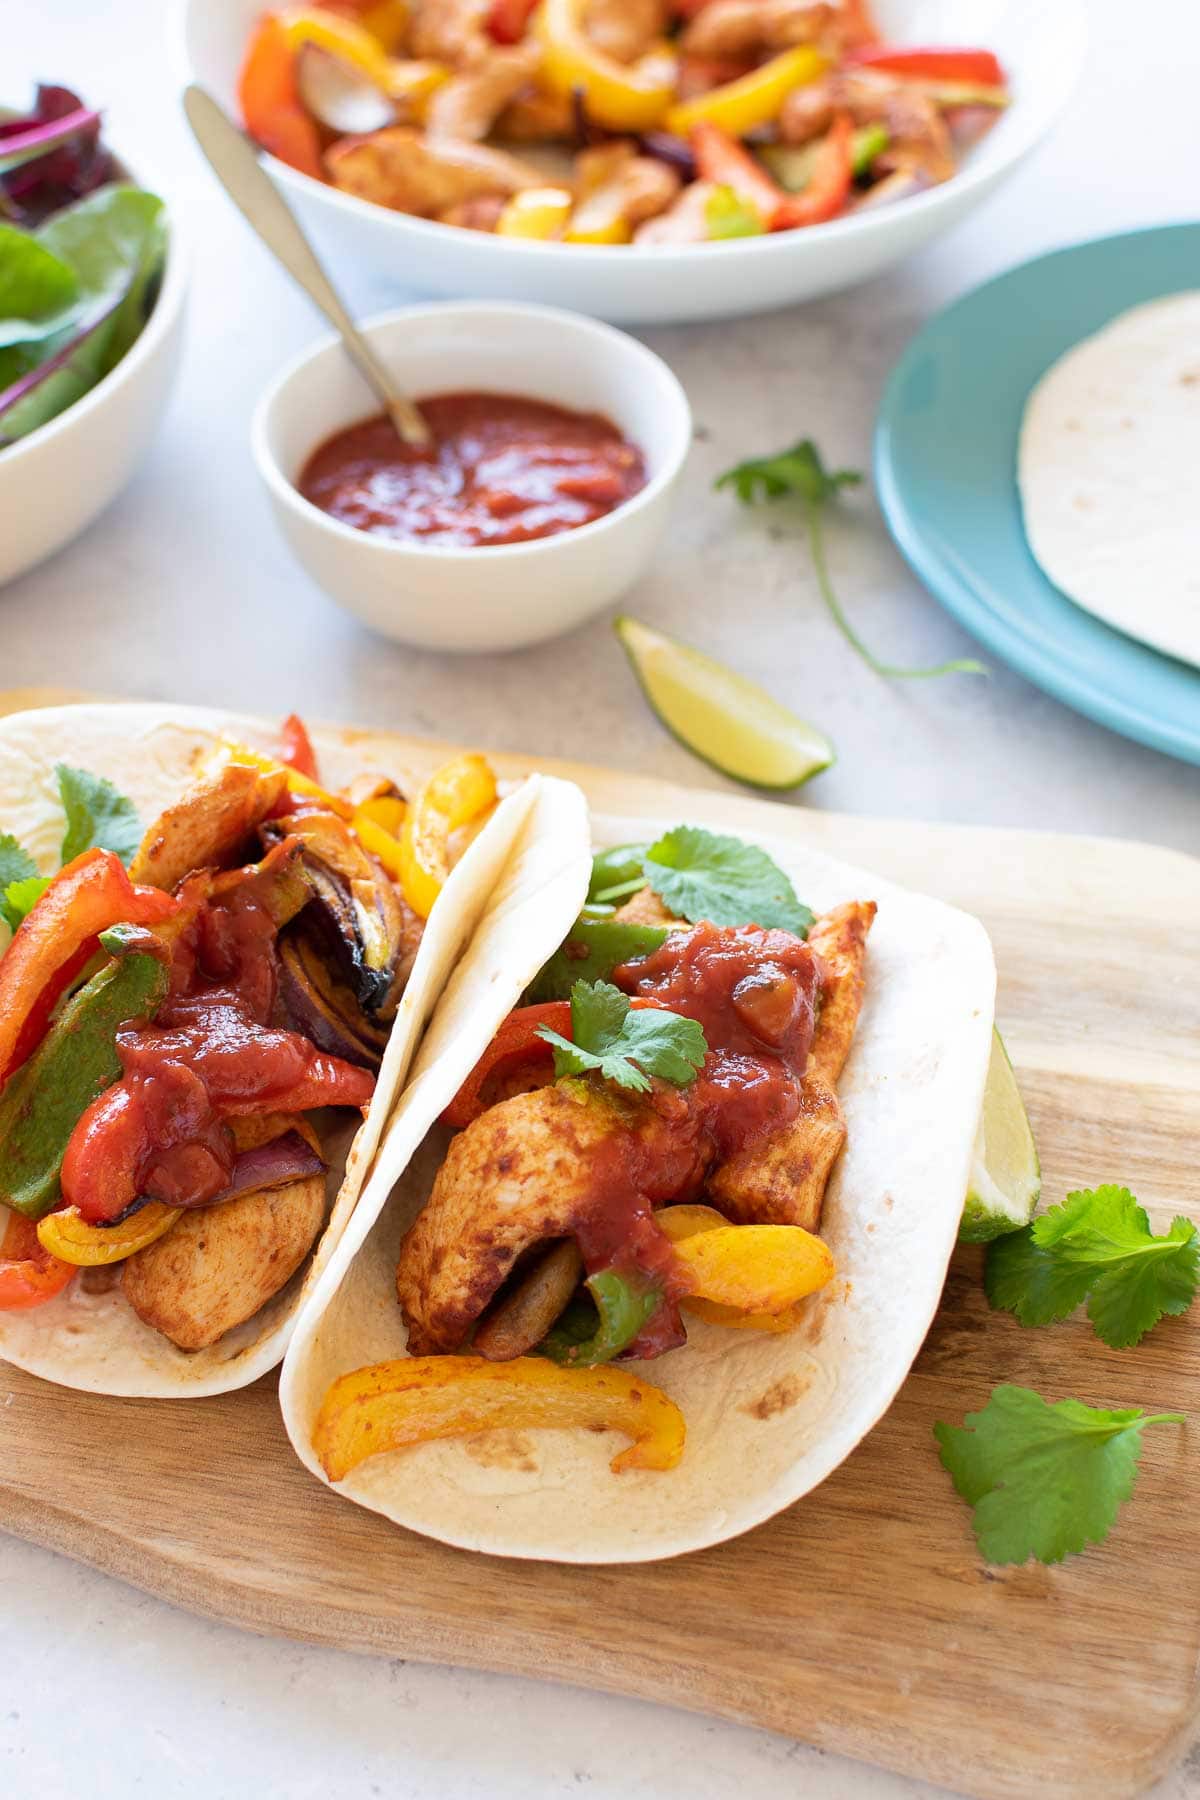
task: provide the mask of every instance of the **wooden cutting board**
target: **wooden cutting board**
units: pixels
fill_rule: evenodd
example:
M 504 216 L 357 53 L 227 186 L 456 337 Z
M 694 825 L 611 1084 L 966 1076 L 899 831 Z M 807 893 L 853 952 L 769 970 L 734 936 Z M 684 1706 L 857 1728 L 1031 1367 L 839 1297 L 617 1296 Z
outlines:
M 1200 1311 L 1162 1324 L 1137 1350 L 1111 1352 L 1079 1321 L 1033 1332 L 987 1309 L 978 1251 L 957 1253 L 940 1313 L 909 1380 L 887 1418 L 816 1493 L 739 1541 L 661 1565 L 586 1569 L 477 1558 L 404 1533 L 317 1485 L 292 1457 L 277 1413 L 274 1377 L 228 1397 L 185 1402 L 129 1402 L 76 1394 L 0 1368 L 0 1526 L 192 1609 L 257 1630 L 373 1653 L 548 1677 L 723 1715 L 984 1797 L 1137 1795 L 1167 1768 L 1197 1727 L 1200 1610 Z M 1129 1183 L 1159 1222 L 1177 1211 L 1200 1217 L 1200 1005 L 1195 984 L 1200 861 L 1148 846 L 1091 839 L 877 821 L 796 809 L 560 764 L 600 806 L 791 835 L 979 913 L 992 933 L 1000 972 L 998 1017 L 1016 1064 L 1042 1154 L 1046 1200 L 1106 1179 Z M 931 1425 L 979 1407 L 999 1380 L 1030 1384 L 1048 1397 L 1186 1411 L 1196 1423 L 1147 1434 L 1139 1485 L 1106 1544 L 1057 1567 L 987 1568 L 975 1552 L 967 1512 L 938 1463 Z M 0 697 L 0 711 L 63 698 L 42 690 Z M 413 759 L 434 761 L 441 747 L 417 746 Z M 521 758 L 495 758 L 507 774 L 521 771 Z

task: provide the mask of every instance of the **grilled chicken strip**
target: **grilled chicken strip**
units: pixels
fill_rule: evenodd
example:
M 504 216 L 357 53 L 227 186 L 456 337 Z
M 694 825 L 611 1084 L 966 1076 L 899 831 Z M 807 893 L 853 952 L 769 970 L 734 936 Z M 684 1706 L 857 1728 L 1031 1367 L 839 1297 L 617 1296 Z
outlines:
M 420 216 L 437 216 L 462 203 L 485 195 L 509 195 L 544 183 L 537 169 L 506 153 L 475 142 L 445 139 L 432 144 L 422 132 L 397 125 L 360 137 L 346 137 L 333 145 L 325 157 L 330 181 L 341 190 L 388 207 Z
M 417 1355 L 458 1349 L 524 1250 L 549 1240 L 570 1237 L 596 1202 L 596 1170 L 616 1138 L 635 1139 L 642 1190 L 651 1206 L 695 1190 L 706 1160 L 699 1130 L 684 1104 L 661 1113 L 650 1103 L 613 1097 L 582 1082 L 569 1082 L 514 1096 L 489 1109 L 452 1141 L 428 1202 L 401 1244 L 396 1293 L 409 1323 L 409 1350 Z
M 425 123 L 430 140 L 480 141 L 487 137 L 500 114 L 534 79 L 541 57 L 540 48 L 530 41 L 509 49 L 496 49 L 485 63 L 464 70 L 454 76 L 431 96 Z
M 821 1004 L 805 1077 L 815 1075 L 831 1085 L 836 1083 L 843 1069 L 856 1030 L 865 988 L 866 940 L 877 911 L 875 902 L 850 902 L 816 919 L 807 940 L 822 962 L 824 975 Z
M 122 1292 L 136 1315 L 188 1352 L 206 1348 L 254 1314 L 284 1286 L 305 1259 L 324 1223 L 326 1208 L 325 1177 L 317 1175 L 269 1189 L 260 1189 L 219 1205 L 187 1211 L 163 1237 L 131 1256 L 123 1265 Z
M 254 832 L 280 801 L 286 786 L 286 771 L 265 772 L 232 761 L 204 780 L 196 783 L 177 804 L 167 809 L 148 830 L 130 866 L 131 880 L 170 891 L 187 875 L 197 869 L 229 866 L 251 844 Z
M 584 16 L 584 28 L 589 41 L 605 54 L 622 63 L 632 63 L 649 51 L 655 42 L 665 36 L 668 20 L 668 10 L 663 0 L 588 0 Z

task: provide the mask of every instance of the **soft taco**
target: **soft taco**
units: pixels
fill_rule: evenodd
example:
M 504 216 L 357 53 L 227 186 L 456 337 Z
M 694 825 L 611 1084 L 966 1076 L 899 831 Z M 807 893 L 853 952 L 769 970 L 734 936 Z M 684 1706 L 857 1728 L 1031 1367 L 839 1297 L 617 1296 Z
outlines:
M 280 1393 L 290 1437 L 306 1465 L 340 1492 L 404 1525 L 462 1547 L 524 1557 L 607 1563 L 667 1556 L 720 1541 L 768 1517 L 825 1478 L 885 1411 L 911 1365 L 937 1304 L 962 1207 L 988 1062 L 995 991 L 991 946 L 976 920 L 786 842 L 745 842 L 691 826 L 596 818 L 599 842 L 587 894 L 525 895 L 525 931 L 502 940 L 486 919 L 436 1011 L 359 1214 L 307 1305 L 284 1365 Z
M 23 714 L 0 723 L 0 1330 L 0 1358 L 64 1385 L 120 1395 L 201 1395 L 243 1386 L 279 1361 L 303 1296 L 345 1229 L 427 1018 L 506 864 L 535 823 L 543 783 L 536 776 L 501 801 L 492 769 L 480 755 L 461 754 L 417 781 L 395 768 L 386 737 L 308 733 L 295 717 L 278 734 L 251 721 L 156 706 L 86 706 Z M 579 857 L 587 853 L 581 807 L 576 827 Z

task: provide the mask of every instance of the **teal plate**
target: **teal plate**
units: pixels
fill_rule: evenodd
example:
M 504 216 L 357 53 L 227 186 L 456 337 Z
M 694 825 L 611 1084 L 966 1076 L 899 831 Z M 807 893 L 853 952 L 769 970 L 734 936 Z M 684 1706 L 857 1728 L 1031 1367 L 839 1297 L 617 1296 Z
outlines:
M 910 343 L 888 381 L 876 430 L 873 465 L 878 495 L 892 536 L 916 575 L 962 625 L 994 653 L 1056 698 L 1119 733 L 1186 761 L 1200 764 L 1200 671 L 1136 642 L 1075 606 L 1036 565 L 1025 539 L 1016 483 L 1016 454 L 1020 421 L 1029 392 L 1049 366 L 1069 348 L 1135 304 L 1200 285 L 1200 223 L 1138 230 L 1078 245 L 1032 260 L 987 283 L 940 312 Z

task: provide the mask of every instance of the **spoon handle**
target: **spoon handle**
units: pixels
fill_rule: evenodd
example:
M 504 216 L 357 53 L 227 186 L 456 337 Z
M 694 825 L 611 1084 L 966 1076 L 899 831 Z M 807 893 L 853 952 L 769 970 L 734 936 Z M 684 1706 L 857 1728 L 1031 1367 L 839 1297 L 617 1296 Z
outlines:
M 276 258 L 337 330 L 359 370 L 384 403 L 402 440 L 413 447 L 427 447 L 432 437 L 419 409 L 395 388 L 393 380 L 355 324 L 287 204 L 260 163 L 256 149 L 211 96 L 196 84 L 189 84 L 183 95 L 184 110 L 200 147 L 233 202 Z

